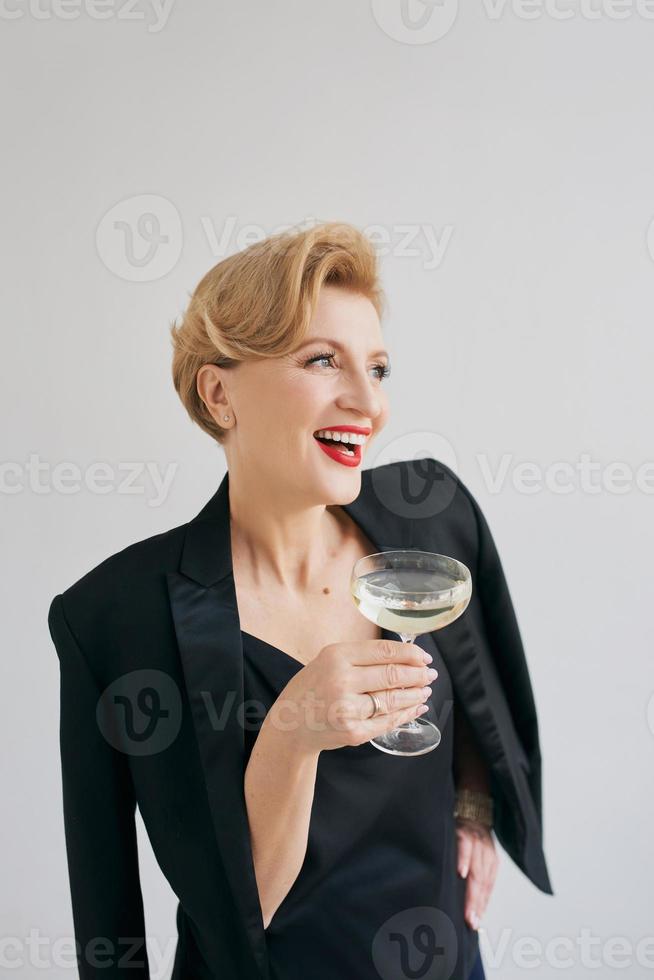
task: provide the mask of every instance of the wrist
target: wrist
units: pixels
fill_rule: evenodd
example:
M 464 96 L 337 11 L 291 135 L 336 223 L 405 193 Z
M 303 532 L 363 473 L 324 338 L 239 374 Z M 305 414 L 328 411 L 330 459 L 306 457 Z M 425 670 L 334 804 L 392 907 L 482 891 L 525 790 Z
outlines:
M 258 738 L 262 737 L 268 743 L 274 744 L 276 752 L 284 755 L 290 764 L 317 764 L 320 751 L 308 748 L 300 741 L 299 722 L 283 718 L 277 710 L 277 704 L 273 703 L 262 723 Z
M 476 821 L 490 828 L 493 826 L 493 799 L 491 795 L 479 790 L 463 787 L 456 791 L 454 813 L 455 818 L 462 818 Z

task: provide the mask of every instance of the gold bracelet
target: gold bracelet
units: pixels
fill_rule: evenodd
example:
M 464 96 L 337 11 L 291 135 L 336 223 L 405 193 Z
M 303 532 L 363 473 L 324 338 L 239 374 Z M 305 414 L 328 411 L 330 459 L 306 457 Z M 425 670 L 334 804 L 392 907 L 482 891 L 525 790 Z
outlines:
M 478 821 L 488 827 L 493 827 L 493 798 L 485 793 L 464 788 L 456 792 L 456 799 L 454 811 L 454 816 Z

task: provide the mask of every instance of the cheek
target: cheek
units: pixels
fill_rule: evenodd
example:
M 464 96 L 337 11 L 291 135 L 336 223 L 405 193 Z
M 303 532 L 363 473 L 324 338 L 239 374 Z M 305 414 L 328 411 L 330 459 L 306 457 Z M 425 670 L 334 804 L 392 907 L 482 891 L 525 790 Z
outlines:
M 306 373 L 290 375 L 286 384 L 275 393 L 275 399 L 280 411 L 293 423 L 296 429 L 311 427 L 314 421 L 319 421 L 324 417 L 326 409 L 332 404 L 332 398 L 327 386 L 318 379 Z
M 324 396 L 320 397 L 320 388 L 308 378 L 295 375 L 284 379 L 284 383 L 266 387 L 254 395 L 255 414 L 258 426 L 267 431 L 274 431 L 275 435 L 274 443 L 278 449 L 284 446 L 291 454 L 296 454 L 312 435 L 313 431 L 325 417 L 329 403 Z
M 258 374 L 254 374 L 249 381 L 248 387 L 241 397 L 247 404 L 251 417 L 264 426 L 271 422 L 277 424 L 281 421 L 290 422 L 294 420 L 296 425 L 302 417 L 306 417 L 308 409 L 315 400 L 315 392 L 306 378 L 293 372 L 287 373 L 275 373 L 263 370 Z

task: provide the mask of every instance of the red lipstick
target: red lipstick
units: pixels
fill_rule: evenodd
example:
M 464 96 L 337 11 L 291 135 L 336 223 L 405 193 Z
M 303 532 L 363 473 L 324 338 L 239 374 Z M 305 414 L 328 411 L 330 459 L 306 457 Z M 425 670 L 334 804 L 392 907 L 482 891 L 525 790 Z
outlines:
M 362 458 L 362 445 L 345 443 L 343 444 L 353 451 L 353 456 L 339 448 L 337 443 L 326 443 L 322 441 L 315 435 L 313 436 L 320 447 L 329 457 L 342 464 L 347 466 L 354 467 L 360 465 Z M 372 430 L 370 427 L 366 427 L 351 425 L 339 425 L 335 426 L 326 426 L 316 431 L 346 432 L 364 435 L 369 435 Z

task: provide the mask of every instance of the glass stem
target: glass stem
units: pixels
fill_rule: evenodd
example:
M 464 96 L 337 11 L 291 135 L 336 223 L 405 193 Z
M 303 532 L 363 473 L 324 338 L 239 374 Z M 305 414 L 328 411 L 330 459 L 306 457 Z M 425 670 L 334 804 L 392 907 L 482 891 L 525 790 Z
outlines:
M 402 728 L 413 731 L 419 731 L 420 727 L 418 724 L 416 719 L 412 719 L 408 722 L 407 722 L 400 726 Z M 405 643 L 409 642 L 413 642 L 415 637 L 411 634 L 407 634 L 400 632 L 398 632 L 402 642 Z

